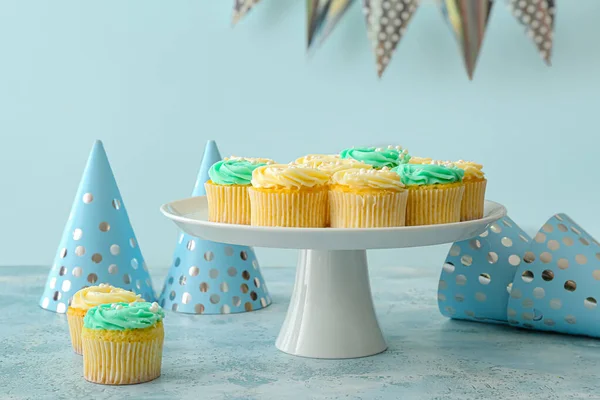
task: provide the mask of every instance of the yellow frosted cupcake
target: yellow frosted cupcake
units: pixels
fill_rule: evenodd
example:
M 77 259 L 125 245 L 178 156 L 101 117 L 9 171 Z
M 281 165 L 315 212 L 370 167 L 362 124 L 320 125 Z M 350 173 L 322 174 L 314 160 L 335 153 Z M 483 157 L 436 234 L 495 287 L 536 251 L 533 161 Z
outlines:
M 352 168 L 357 168 L 372 169 L 372 165 L 365 164 L 353 159 L 339 159 L 339 158 L 332 161 L 319 160 L 318 162 L 313 161 L 309 161 L 307 165 L 313 166 L 323 172 L 329 175 L 329 184 L 331 184 L 331 179 L 334 174 L 340 171 L 345 170 Z M 328 199 L 326 209 L 326 226 L 330 226 L 330 202 Z
M 111 286 L 106 284 L 101 284 L 97 286 L 87 287 L 76 292 L 71 300 L 71 304 L 67 311 L 67 317 L 73 350 L 78 354 L 82 354 L 81 333 L 84 322 L 84 317 L 90 308 L 103 304 L 108 304 L 118 302 L 127 302 L 144 301 L 141 296 L 129 291 Z
M 484 214 L 485 193 L 487 184 L 487 180 L 483 171 L 483 165 L 472 162 L 460 160 L 449 164 L 464 171 L 464 177 L 463 181 L 465 185 L 465 189 L 461 206 L 461 221 L 468 221 L 482 218 Z
M 295 227 L 326 227 L 327 184 L 329 179 L 329 175 L 317 169 L 298 165 L 289 165 L 275 164 L 258 167 L 254 170 L 251 181 L 252 187 L 248 188 L 251 206 L 251 225 L 262 226 Z
M 370 228 L 404 226 L 405 222 L 405 216 L 408 194 L 398 174 L 386 168 L 381 170 L 358 168 L 340 170 L 333 175 L 329 191 L 331 228 Z
M 142 302 L 124 303 L 102 304 L 89 310 L 85 317 L 82 332 L 83 356 L 83 374 L 85 379 L 91 382 L 112 385 L 123 385 L 140 383 L 150 381 L 160 377 L 164 336 L 163 322 L 164 313 L 161 307 L 156 303 Z
M 409 226 L 451 223 L 460 221 L 461 203 L 464 191 L 464 185 L 463 181 L 464 171 L 457 168 L 434 164 L 405 164 L 393 169 L 400 177 L 402 183 L 406 185 L 408 190 L 408 200 L 406 214 L 406 225 Z
M 253 170 L 259 167 L 268 164 L 253 160 L 237 158 L 219 161 L 212 165 L 209 171 L 209 175 L 210 179 L 205 183 L 205 189 L 207 194 L 209 217 L 209 221 L 234 224 L 249 225 L 251 217 L 250 202 L 247 189 L 250 187 Z

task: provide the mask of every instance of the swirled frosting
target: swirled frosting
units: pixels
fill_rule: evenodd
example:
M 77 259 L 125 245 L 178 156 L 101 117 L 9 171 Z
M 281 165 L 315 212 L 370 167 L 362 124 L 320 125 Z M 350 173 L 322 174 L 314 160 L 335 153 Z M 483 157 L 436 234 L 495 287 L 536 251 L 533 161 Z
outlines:
M 410 164 L 429 164 L 433 163 L 433 162 L 432 158 L 427 157 L 423 157 L 411 156 L 410 160 L 409 161 Z
M 415 186 L 441 184 L 447 184 L 459 182 L 463 181 L 464 171 L 456 167 L 433 164 L 404 164 L 397 167 L 392 170 L 398 173 L 403 183 L 408 186 Z
M 143 301 L 140 295 L 137 295 L 130 291 L 104 284 L 99 284 L 101 285 L 83 288 L 75 293 L 72 299 L 70 307 L 85 310 L 103 304 L 121 302 L 128 302 Z
M 257 168 L 267 164 L 263 163 L 253 163 L 249 161 L 241 159 L 232 159 L 228 160 L 219 161 L 212 165 L 209 171 L 209 176 L 212 182 L 218 185 L 250 185 L 253 171 Z
M 241 157 L 232 155 L 232 156 L 224 158 L 223 160 L 225 161 L 234 160 L 242 160 L 247 161 L 252 163 L 265 164 L 275 164 L 275 161 L 271 159 L 265 158 L 263 158 Z
M 157 303 L 141 302 L 128 303 L 124 302 L 117 302 L 119 303 L 104 304 L 91 308 L 86 314 L 84 318 L 84 327 L 90 329 L 115 330 L 138 329 L 142 329 L 154 326 L 164 318 L 164 311 Z
M 474 162 L 468 161 L 460 160 L 458 161 L 445 163 L 444 165 L 449 166 L 447 165 L 454 166 L 464 171 L 464 180 L 468 181 L 473 180 L 477 180 L 484 179 L 486 174 L 482 171 L 483 165 Z
M 403 189 L 404 185 L 401 181 L 400 176 L 396 173 L 386 168 L 381 170 L 360 168 L 352 168 L 336 172 L 332 177 L 332 184 L 346 186 L 355 189 L 362 189 L 367 188 L 371 189 L 392 190 L 399 191 Z
M 251 182 L 253 187 L 259 188 L 272 189 L 282 188 L 289 189 L 299 189 L 305 187 L 313 187 L 327 184 L 329 179 L 329 175 L 317 169 L 299 165 L 294 165 L 274 164 L 272 165 L 267 165 L 256 168 L 253 173 Z
M 374 168 L 369 164 L 363 163 L 353 159 L 338 159 L 337 161 L 331 162 L 324 162 L 317 166 L 316 168 L 330 175 L 330 176 L 339 171 L 355 168 L 358 169 L 362 168 L 365 169 L 370 169 Z
M 391 168 L 409 162 L 410 156 L 407 150 L 402 148 L 402 146 L 388 146 L 387 148 L 365 147 L 359 147 L 346 149 L 341 152 L 340 155 L 342 159 L 346 159 L 351 158 L 367 164 L 371 165 L 375 168 L 381 168 L 386 167 Z
M 299 158 L 295 160 L 292 164 L 307 165 L 313 167 L 317 167 L 323 163 L 328 163 L 335 162 L 340 160 L 340 154 L 310 154 Z

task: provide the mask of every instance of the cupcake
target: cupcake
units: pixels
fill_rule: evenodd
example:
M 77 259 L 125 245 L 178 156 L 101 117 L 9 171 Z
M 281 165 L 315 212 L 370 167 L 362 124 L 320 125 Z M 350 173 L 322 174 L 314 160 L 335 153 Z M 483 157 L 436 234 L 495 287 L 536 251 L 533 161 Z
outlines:
M 259 167 L 267 164 L 256 161 L 252 162 L 247 159 L 230 159 L 216 162 L 209 170 L 209 180 L 205 183 L 205 187 L 208 203 L 209 221 L 225 223 L 246 225 L 250 224 L 250 201 L 248 195 L 248 188 L 250 185 L 253 171 Z
M 455 167 L 433 164 L 404 164 L 392 169 L 400 175 L 402 183 L 406 185 L 408 190 L 408 200 L 406 214 L 406 226 L 441 224 L 445 223 L 460 222 L 461 203 L 464 191 L 464 185 L 463 181 L 464 171 Z
M 248 188 L 251 206 L 251 225 L 262 226 L 295 227 L 326 227 L 326 215 L 327 195 L 329 175 L 315 168 L 297 165 L 289 165 L 275 164 L 258 167 L 254 170 L 251 181 L 252 187 Z
M 340 170 L 332 176 L 329 193 L 331 228 L 371 228 L 404 226 L 408 193 L 398 174 L 386 168 L 381 170 L 358 168 Z
M 329 178 L 329 185 L 331 182 L 331 178 L 336 172 L 352 168 L 357 168 L 372 169 L 372 166 L 365 164 L 353 159 L 339 159 L 339 158 L 334 161 L 327 161 L 319 160 L 318 162 L 314 161 L 308 161 L 308 164 L 303 165 L 313 166 L 324 173 L 328 174 Z M 330 226 L 330 212 L 329 208 L 330 202 L 328 199 L 326 209 L 326 226 Z
M 340 160 L 340 154 L 311 154 L 298 158 L 290 164 L 296 164 L 309 165 L 313 167 L 316 167 L 323 163 L 328 163 L 335 162 Z
M 113 385 L 135 384 L 150 381 L 160 376 L 164 335 L 163 323 L 164 313 L 161 307 L 157 303 L 141 302 L 120 302 L 109 304 L 104 304 L 91 308 L 85 316 L 82 332 L 83 358 L 83 377 L 90 382 Z
M 483 166 L 473 162 L 460 160 L 449 164 L 464 171 L 464 176 L 463 180 L 465 187 L 461 208 L 461 221 L 468 221 L 482 218 L 484 214 L 485 193 L 487 184 L 487 180 L 483 171 Z
M 384 167 L 393 168 L 399 165 L 409 163 L 410 157 L 407 150 L 402 148 L 402 146 L 389 146 L 386 148 L 364 147 L 351 148 L 343 150 L 340 154 L 341 159 L 353 159 L 369 165 L 376 169 L 380 169 Z
M 72 298 L 71 303 L 67 311 L 67 317 L 73 350 L 78 354 L 82 354 L 81 333 L 84 322 L 84 317 L 90 308 L 103 304 L 119 302 L 127 302 L 144 301 L 141 296 L 129 291 L 111 286 L 106 284 L 99 284 L 101 285 L 83 288 L 75 293 Z

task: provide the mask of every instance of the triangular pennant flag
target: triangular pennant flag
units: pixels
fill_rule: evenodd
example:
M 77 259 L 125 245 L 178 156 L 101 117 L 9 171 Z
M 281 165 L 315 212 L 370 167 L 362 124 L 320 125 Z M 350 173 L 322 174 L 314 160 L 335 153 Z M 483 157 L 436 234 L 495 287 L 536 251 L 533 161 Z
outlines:
M 363 0 L 368 36 L 374 50 L 376 57 L 378 77 L 381 77 L 389 63 L 394 52 L 419 4 L 419 0 Z
M 526 31 L 528 35 L 534 42 L 541 56 L 548 66 L 550 65 L 552 53 L 555 7 L 555 0 L 509 0 L 509 7 L 517 20 L 526 27 Z
M 209 241 L 181 233 L 177 242 L 172 264 L 163 286 L 159 301 L 162 307 L 178 312 L 194 314 L 223 314 L 236 313 L 261 309 L 272 303 L 253 248 L 247 246 L 233 245 Z M 209 141 L 206 145 L 202 162 L 192 196 L 205 195 L 204 183 L 209 179 L 208 173 L 211 166 L 222 158 L 214 141 Z
M 307 12 L 307 46 L 310 50 L 317 42 L 317 38 L 320 44 L 325 41 L 354 0 L 306 0 Z
M 261 0 L 235 0 L 233 14 L 232 18 L 232 22 L 234 25 L 249 12 L 252 7 L 257 4 Z
M 66 312 L 74 293 L 87 286 L 105 283 L 141 294 L 145 300 L 154 302 L 155 298 L 150 277 L 131 224 L 102 143 L 97 140 L 93 147 L 84 172 L 51 270 L 48 276 L 44 292 L 40 300 L 41 308 L 60 313 Z
M 493 0 L 480 0 L 474 1 L 452 0 L 440 0 L 440 6 L 443 14 L 447 22 L 450 26 L 461 49 L 469 79 L 473 78 L 474 73 L 477 61 L 483 41 L 489 17 L 493 4 Z

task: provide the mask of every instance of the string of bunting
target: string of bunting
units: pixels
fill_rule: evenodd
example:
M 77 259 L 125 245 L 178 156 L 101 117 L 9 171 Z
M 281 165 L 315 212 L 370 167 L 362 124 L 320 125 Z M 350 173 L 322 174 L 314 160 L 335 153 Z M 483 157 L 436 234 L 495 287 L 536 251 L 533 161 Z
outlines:
M 421 0 L 306 0 L 306 8 L 307 50 L 311 50 L 324 42 L 353 3 L 361 2 L 366 22 L 367 34 L 375 53 L 378 77 L 382 76 L 407 28 L 409 23 L 420 6 Z M 454 35 L 464 61 L 468 77 L 472 80 L 493 5 L 500 0 L 437 0 L 441 13 Z M 534 43 L 545 64 L 550 65 L 552 52 L 555 9 L 555 0 L 505 0 L 511 13 L 524 28 L 528 36 Z M 232 22 L 236 25 L 260 0 L 235 0 Z

